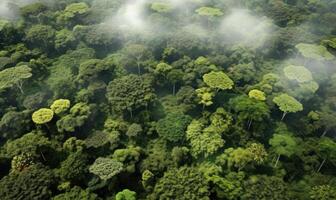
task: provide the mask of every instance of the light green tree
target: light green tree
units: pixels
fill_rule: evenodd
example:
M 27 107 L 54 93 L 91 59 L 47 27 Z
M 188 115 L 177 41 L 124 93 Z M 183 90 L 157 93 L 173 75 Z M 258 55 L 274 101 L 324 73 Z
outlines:
M 15 86 L 20 90 L 22 94 L 24 93 L 23 88 L 23 86 L 24 80 L 28 79 L 33 76 L 32 75 L 31 71 L 33 70 L 29 67 L 25 65 L 23 65 L 21 66 L 13 67 L 5 69 L 1 71 L 0 72 L 0 90 L 9 88 L 13 86 Z
M 56 99 L 50 107 L 52 111 L 56 114 L 60 114 L 66 111 L 70 108 L 70 100 L 66 99 L 58 99 L 57 101 Z
M 264 92 L 256 89 L 254 89 L 250 91 L 248 95 L 249 95 L 250 98 L 255 99 L 260 101 L 264 101 L 266 100 L 266 96 Z
M 98 157 L 95 161 L 89 168 L 89 171 L 94 174 L 98 176 L 103 180 L 107 180 L 110 179 L 121 172 L 123 169 L 123 164 L 115 160 L 108 158 Z
M 125 189 L 121 191 L 116 194 L 116 200 L 136 200 L 136 192 L 132 191 L 128 189 Z
M 300 43 L 295 46 L 302 55 L 306 58 L 313 59 L 321 61 L 328 60 L 333 60 L 334 58 L 334 57 L 327 49 L 327 48 L 321 45 L 308 44 L 304 43 Z
M 199 104 L 202 104 L 203 106 L 203 110 L 205 106 L 209 106 L 213 104 L 213 101 L 212 100 L 215 95 L 215 93 L 211 88 L 205 87 L 201 87 L 203 88 L 196 89 L 196 93 L 198 98 L 199 98 Z
M 312 74 L 311 73 L 308 69 L 303 66 L 301 66 L 289 65 L 284 68 L 284 73 L 285 75 L 288 79 L 297 81 L 299 83 L 309 82 L 313 80 Z
M 219 90 L 223 90 L 232 89 L 232 88 L 234 84 L 232 80 L 223 72 L 219 71 L 221 72 L 211 72 L 203 76 L 203 80 L 209 87 L 218 91 Z
M 303 105 L 293 97 L 288 95 L 289 94 L 284 93 L 278 96 L 273 99 L 273 102 L 278 105 L 279 109 L 284 112 L 282 117 L 281 119 L 282 121 L 285 117 L 287 113 L 293 113 L 304 110 L 303 109 Z
M 277 165 L 281 155 L 289 157 L 295 153 L 297 148 L 297 143 L 294 137 L 289 134 L 274 134 L 272 138 L 269 141 L 269 143 L 277 154 L 278 154 L 274 167 L 278 166 Z
M 53 119 L 54 113 L 51 109 L 43 108 L 40 109 L 36 111 L 32 114 L 32 119 L 34 123 L 41 125 L 41 124 L 45 124 L 49 122 Z

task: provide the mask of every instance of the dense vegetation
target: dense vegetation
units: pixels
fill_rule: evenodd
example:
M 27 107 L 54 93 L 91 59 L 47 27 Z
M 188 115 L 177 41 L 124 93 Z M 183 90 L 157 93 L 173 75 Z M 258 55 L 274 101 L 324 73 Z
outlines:
M 81 199 L 100 199 L 133 200 L 137 199 L 188 200 L 218 199 L 235 200 L 336 200 L 336 0 L 143 0 L 72 0 L 0 1 L 0 200 L 38 199 L 42 200 Z

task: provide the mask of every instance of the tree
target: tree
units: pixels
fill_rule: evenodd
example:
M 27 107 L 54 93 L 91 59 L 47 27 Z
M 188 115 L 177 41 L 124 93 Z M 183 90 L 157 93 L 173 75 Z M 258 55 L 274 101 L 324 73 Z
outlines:
M 102 199 L 98 197 L 98 195 L 87 190 L 83 190 L 83 189 L 77 186 L 71 188 L 71 190 L 53 197 L 52 200 L 76 200 L 80 199 L 85 200 L 100 200 Z
M 170 199 L 191 200 L 208 200 L 209 190 L 207 183 L 204 178 L 202 174 L 196 168 L 190 167 L 182 167 L 177 169 L 174 168 L 167 171 L 161 179 L 155 185 L 153 193 L 146 198 L 151 199 Z
M 31 115 L 29 111 L 18 112 L 16 111 L 10 111 L 5 113 L 2 117 L 0 121 L 0 132 L 1 132 L 0 136 L 6 139 L 14 139 L 19 137 L 26 133 L 31 127 Z
M 265 102 L 250 98 L 245 95 L 240 95 L 240 96 L 230 99 L 229 103 L 230 107 L 234 110 L 237 115 L 239 120 L 247 122 L 248 130 L 251 126 L 253 121 L 259 122 L 263 121 L 268 118 L 269 118 L 270 114 L 270 110 Z
M 21 66 L 14 67 L 5 69 L 5 70 L 0 71 L 0 90 L 6 89 L 11 87 L 15 85 L 20 90 L 22 94 L 24 93 L 23 88 L 23 86 L 24 80 L 29 79 L 31 76 L 32 78 L 32 72 L 31 74 L 32 69 L 25 65 L 21 65 Z
M 22 199 L 22 198 L 29 199 L 43 200 L 52 198 L 52 193 L 56 185 L 56 178 L 53 172 L 42 165 L 33 165 L 19 173 L 13 173 L 6 176 L 0 180 L 0 193 L 1 199 L 5 200 Z
M 266 100 L 266 96 L 264 92 L 256 89 L 252 89 L 254 90 L 250 90 L 248 94 L 249 97 L 253 99 L 259 100 L 260 101 L 264 101 Z
M 232 80 L 223 72 L 211 72 L 207 74 L 206 73 L 203 77 L 203 80 L 209 87 L 218 91 L 219 90 L 223 90 L 232 89 L 232 88 L 234 84 Z
M 128 127 L 128 129 L 126 133 L 127 136 L 131 138 L 139 136 L 143 131 L 143 129 L 141 125 L 139 124 L 134 123 L 132 124 Z
M 285 66 L 284 71 L 285 75 L 288 79 L 297 81 L 299 83 L 309 82 L 313 80 L 313 78 L 311 72 L 303 66 L 300 66 L 290 65 L 286 67 Z
M 168 113 L 168 114 L 165 118 L 161 119 L 157 122 L 156 129 L 160 137 L 164 138 L 164 139 L 175 143 L 183 141 L 185 136 L 185 131 L 187 127 L 191 121 L 191 117 L 182 113 Z
M 147 47 L 143 45 L 139 44 L 128 44 L 122 49 L 122 53 L 127 59 L 132 61 L 136 64 L 139 77 L 141 74 L 141 67 L 144 62 L 152 57 L 151 53 Z
M 327 200 L 336 199 L 336 187 L 328 185 L 320 185 L 318 186 L 314 186 L 310 192 L 309 192 L 311 200 Z
M 116 198 L 116 200 L 136 200 L 136 192 L 134 192 L 128 189 L 125 189 L 117 193 Z
M 66 99 L 58 99 L 57 101 L 56 99 L 50 107 L 53 112 L 58 115 L 63 113 L 67 111 L 70 107 L 70 100 Z
M 301 103 L 297 101 L 294 97 L 287 95 L 289 94 L 283 93 L 273 99 L 273 102 L 278 105 L 280 110 L 284 112 L 282 117 L 281 120 L 283 120 L 287 113 L 293 113 L 304 110 L 303 109 L 303 107 Z
M 55 49 L 59 51 L 64 51 L 68 49 L 71 49 L 74 45 L 76 43 L 76 39 L 72 31 L 66 29 L 62 29 L 62 30 L 56 32 L 55 39 Z
M 78 151 L 73 153 L 72 153 L 61 163 L 61 167 L 58 171 L 62 180 L 66 181 L 70 181 L 74 183 L 81 183 L 79 182 L 85 180 L 86 176 L 87 171 L 88 172 L 87 162 L 88 164 L 88 156 L 84 153 L 82 151 Z
M 318 153 L 321 158 L 323 158 L 323 160 L 320 165 L 316 172 L 318 172 L 320 171 L 327 160 L 336 161 L 336 155 L 335 157 L 336 149 L 336 141 L 335 143 L 332 139 L 328 138 L 324 137 L 326 138 L 321 138 L 318 143 Z
M 173 8 L 173 6 L 171 4 L 167 3 L 157 2 L 155 2 L 151 4 L 151 8 L 152 10 L 157 12 L 160 13 L 169 13 Z
M 155 95 L 151 86 L 149 82 L 142 79 L 141 77 L 133 75 L 128 75 L 120 78 L 115 79 L 108 84 L 107 88 L 107 92 L 106 96 L 113 110 L 118 112 L 125 111 L 129 111 L 132 117 L 132 111 L 145 106 L 146 106 L 155 99 Z
M 248 200 L 252 199 L 257 200 L 266 200 L 264 199 L 273 200 L 288 200 L 290 199 L 287 194 L 288 194 L 288 187 L 284 181 L 281 178 L 273 176 L 259 175 L 254 175 L 244 182 L 244 189 L 243 194 L 241 197 L 242 200 Z
M 98 157 L 95 161 L 89 168 L 89 171 L 94 174 L 98 176 L 100 179 L 104 180 L 108 180 L 110 179 L 121 172 L 123 169 L 123 164 L 115 160 L 108 158 Z
M 277 154 L 278 154 L 274 167 L 276 167 L 280 158 L 281 155 L 289 157 L 293 155 L 296 152 L 297 148 L 297 144 L 296 139 L 292 136 L 288 134 L 274 134 L 270 140 L 269 139 L 269 143 Z
M 26 169 L 34 164 L 35 164 L 34 157 L 29 153 L 23 153 L 21 154 L 13 157 L 13 158 L 11 162 L 11 172 L 14 173 L 20 172 Z
M 308 44 L 304 43 L 300 43 L 295 46 L 302 55 L 307 58 L 314 59 L 320 61 L 329 60 L 333 60 L 334 58 L 334 56 L 329 52 L 328 51 L 326 47 L 320 45 Z
M 78 24 L 81 20 L 89 11 L 89 7 L 86 3 L 82 2 L 81 3 L 77 3 L 69 4 L 60 14 L 57 18 L 57 22 L 71 27 L 72 25 L 77 23 Z
M 47 159 L 44 157 L 44 153 L 48 151 L 48 149 L 52 149 L 52 144 L 50 140 L 42 134 L 39 132 L 31 132 L 24 135 L 20 138 L 10 141 L 6 144 L 5 149 L 6 155 L 10 156 L 8 157 L 13 157 L 17 155 L 24 154 L 29 154 L 38 159 L 41 155 L 44 161 L 45 160 Z
M 336 127 L 336 115 L 333 111 L 328 109 L 323 109 L 325 110 L 314 112 L 315 116 L 316 115 L 314 119 L 313 120 L 313 124 L 315 129 L 319 129 L 322 128 L 323 132 L 322 131 L 321 137 L 323 137 L 330 131 L 334 128 Z
M 142 153 L 142 149 L 139 147 L 130 146 L 124 149 L 119 149 L 115 150 L 112 156 L 113 159 L 123 164 L 123 170 L 130 173 L 135 173 L 136 171 L 136 165 L 139 161 Z
M 40 109 L 36 111 L 32 114 L 32 118 L 33 122 L 39 125 L 45 124 L 49 122 L 53 119 L 54 113 L 51 109 L 43 108 Z
M 52 47 L 54 47 L 55 34 L 56 34 L 55 30 L 50 26 L 46 25 L 33 25 L 28 31 L 25 39 L 34 46 L 39 47 L 45 50 L 49 50 Z
M 206 17 L 207 19 L 207 24 L 209 24 L 209 20 L 210 21 L 216 18 L 217 17 L 219 17 L 223 15 L 224 14 L 219 8 L 207 7 L 202 7 L 198 8 L 195 12 L 199 15 L 203 17 Z
M 205 87 L 201 87 L 203 88 L 196 89 L 196 92 L 197 96 L 200 100 L 199 99 L 199 104 L 203 104 L 203 110 L 205 106 L 209 106 L 213 104 L 213 101 L 212 100 L 215 95 L 215 93 L 211 88 Z
M 184 74 L 182 70 L 178 69 L 174 69 L 169 72 L 168 71 L 167 77 L 168 81 L 172 83 L 173 85 L 173 95 L 175 95 L 176 91 L 176 84 L 181 83 L 183 79 Z
M 102 60 L 96 59 L 90 59 L 81 63 L 79 67 L 79 71 L 77 76 L 77 80 L 81 83 L 89 83 L 96 80 L 102 73 L 107 71 L 109 67 L 109 65 L 106 65 Z
M 190 143 L 191 147 L 191 153 L 195 158 L 200 157 L 208 157 L 213 154 L 217 152 L 220 148 L 224 146 L 225 142 L 221 137 L 224 132 L 229 128 L 232 119 L 222 108 L 218 108 L 216 112 L 209 117 L 205 116 L 202 118 L 197 120 L 195 119 L 191 122 L 187 128 L 186 135 L 187 138 Z

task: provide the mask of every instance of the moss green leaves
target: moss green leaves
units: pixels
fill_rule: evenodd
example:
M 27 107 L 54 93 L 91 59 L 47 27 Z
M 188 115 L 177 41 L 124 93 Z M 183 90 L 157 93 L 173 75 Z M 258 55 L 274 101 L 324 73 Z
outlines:
M 54 111 L 55 114 L 60 114 L 66 111 L 70 108 L 70 101 L 67 99 L 58 99 L 57 101 L 56 99 L 50 107 L 52 111 Z
M 107 180 L 110 179 L 121 172 L 123 169 L 123 164 L 115 160 L 108 158 L 98 157 L 95 161 L 89 168 L 89 171 L 94 174 L 98 176 L 103 180 Z
M 274 166 L 276 167 L 281 155 L 283 155 L 289 157 L 295 153 L 297 149 L 297 143 L 294 137 L 288 134 L 274 134 L 272 138 L 269 140 L 269 144 L 271 145 L 274 150 L 278 155 L 276 162 Z
M 40 109 L 36 111 L 32 114 L 32 119 L 34 123 L 41 125 L 41 124 L 45 124 L 49 122 L 53 119 L 54 113 L 51 109 L 43 108 Z
M 13 86 L 17 86 L 20 90 L 22 94 L 23 93 L 23 89 L 22 88 L 23 82 L 25 79 L 29 79 L 32 75 L 31 71 L 33 70 L 29 67 L 25 65 L 23 65 L 21 66 L 13 67 L 5 69 L 1 71 L 0 72 L 0 90 L 9 88 Z
M 300 43 L 295 46 L 298 50 L 304 57 L 321 61 L 334 59 L 334 57 L 327 49 L 327 48 L 321 45 L 308 44 L 304 43 Z
M 264 92 L 256 89 L 254 89 L 250 91 L 248 95 L 249 95 L 250 98 L 255 99 L 260 101 L 264 101 L 266 100 L 266 96 Z
M 218 17 L 223 15 L 223 13 L 220 9 L 211 7 L 201 7 L 196 10 L 196 14 L 197 13 L 202 16 L 211 17 Z
M 185 131 L 188 125 L 191 121 L 193 119 L 189 116 L 181 113 L 169 113 L 166 117 L 158 121 L 156 128 L 157 131 L 160 136 L 161 137 L 169 141 L 174 142 L 178 142 L 183 140 L 185 135 Z
M 278 96 L 273 99 L 273 102 L 278 105 L 279 109 L 284 112 L 282 119 L 284 119 L 285 115 L 288 113 L 293 113 L 304 110 L 303 109 L 303 105 L 293 97 L 288 95 L 284 93 Z
M 297 81 L 299 83 L 309 82 L 313 80 L 312 74 L 311 73 L 308 69 L 303 66 L 300 66 L 290 65 L 284 68 L 284 73 L 285 75 L 288 79 Z
M 203 78 L 204 82 L 211 88 L 217 90 L 223 90 L 232 89 L 232 88 L 234 84 L 232 80 L 223 72 L 211 72 L 209 73 L 204 75 Z

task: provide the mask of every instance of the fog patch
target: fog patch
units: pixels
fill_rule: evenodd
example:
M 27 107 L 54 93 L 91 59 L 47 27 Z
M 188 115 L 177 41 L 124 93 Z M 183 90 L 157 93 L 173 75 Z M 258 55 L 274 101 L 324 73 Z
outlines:
M 266 40 L 270 37 L 274 30 L 272 22 L 268 18 L 255 16 L 250 13 L 250 11 L 243 9 L 233 9 L 231 13 L 225 17 L 222 21 L 219 29 L 224 38 L 225 42 L 230 44 L 235 43 L 240 43 L 252 47 L 258 47 L 263 45 Z

